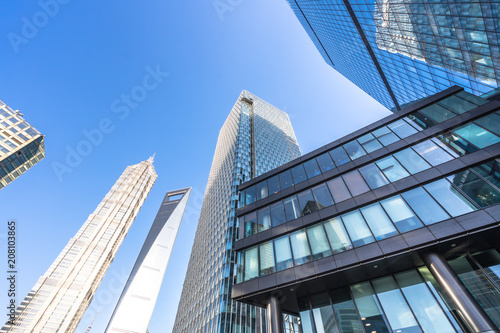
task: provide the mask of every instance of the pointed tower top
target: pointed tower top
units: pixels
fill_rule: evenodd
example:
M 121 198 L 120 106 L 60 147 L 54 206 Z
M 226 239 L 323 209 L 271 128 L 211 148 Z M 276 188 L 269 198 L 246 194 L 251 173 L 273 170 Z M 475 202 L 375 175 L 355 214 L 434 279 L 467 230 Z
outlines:
M 151 163 L 155 162 L 154 161 L 154 158 L 156 153 L 155 153 L 147 160 Z

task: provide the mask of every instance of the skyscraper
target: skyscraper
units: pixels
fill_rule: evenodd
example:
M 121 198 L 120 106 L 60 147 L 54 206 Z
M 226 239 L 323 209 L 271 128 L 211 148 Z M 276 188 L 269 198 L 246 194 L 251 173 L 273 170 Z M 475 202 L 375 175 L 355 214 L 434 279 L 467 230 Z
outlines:
M 156 180 L 157 176 L 150 157 L 149 160 L 127 167 L 108 193 L 72 239 L 68 243 L 47 271 L 37 282 L 16 310 L 16 318 L 12 324 L 8 322 L 2 327 L 1 332 L 73 332 L 91 301 L 102 279 Z
M 172 250 L 190 194 L 191 188 L 167 192 L 141 250 L 107 327 L 105 332 L 147 332 L 148 327 L 156 302 Z
M 294 12 L 327 63 L 386 107 L 394 111 L 400 109 L 403 105 L 436 93 L 455 84 L 462 86 L 469 92 L 479 95 L 498 87 L 500 83 L 500 0 L 469 1 L 393 0 L 287 0 Z
M 23 115 L 18 111 L 13 110 L 0 100 L 0 190 L 31 167 L 45 157 L 44 138 L 39 132 L 23 119 Z
M 219 134 L 190 259 L 179 305 L 173 332 L 260 332 L 265 325 L 265 311 L 261 308 L 251 307 L 231 300 L 231 291 L 235 276 L 235 254 L 232 248 L 238 234 L 238 226 L 236 214 L 239 199 L 237 189 L 239 184 L 300 156 L 300 151 L 288 115 L 280 110 L 247 91 L 243 91 L 232 109 Z M 259 192 L 260 197 L 268 194 Z

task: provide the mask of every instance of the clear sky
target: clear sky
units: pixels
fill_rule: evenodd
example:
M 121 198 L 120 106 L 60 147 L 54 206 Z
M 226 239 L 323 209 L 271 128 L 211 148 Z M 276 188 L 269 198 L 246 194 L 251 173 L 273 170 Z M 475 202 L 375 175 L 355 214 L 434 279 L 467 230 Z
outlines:
M 17 221 L 19 273 L 17 288 L 20 302 L 95 208 L 127 166 L 141 161 L 156 153 L 154 164 L 159 177 L 102 283 L 77 332 L 84 332 L 98 311 L 93 332 L 103 332 L 128 274 L 132 267 L 165 193 L 170 190 L 192 186 L 193 192 L 168 266 L 160 296 L 150 324 L 150 333 L 171 332 L 194 237 L 199 213 L 219 130 L 241 91 L 245 89 L 289 113 L 302 153 L 306 153 L 389 114 L 387 110 L 328 66 L 324 61 L 284 0 L 192 0 L 176 1 L 156 0 L 142 1 L 120 0 L 96 1 L 58 0 L 62 3 L 54 7 L 54 0 L 28 1 L 4 0 L 0 15 L 0 53 L 0 99 L 25 115 L 25 119 L 46 136 L 46 158 L 0 192 L 0 220 L 1 250 L 6 258 L 5 234 L 9 218 Z M 81 150 L 87 135 L 104 124 L 105 129 L 81 158 L 70 157 L 70 151 Z M 0 292 L 6 306 L 7 282 L 1 278 Z M 136 99 L 127 100 L 132 93 Z

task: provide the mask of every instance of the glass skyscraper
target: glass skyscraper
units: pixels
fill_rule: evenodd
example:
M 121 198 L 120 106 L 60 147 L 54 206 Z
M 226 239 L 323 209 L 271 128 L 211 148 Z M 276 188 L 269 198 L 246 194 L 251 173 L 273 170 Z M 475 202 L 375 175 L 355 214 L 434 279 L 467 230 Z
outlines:
M 210 332 L 263 332 L 265 325 L 265 309 L 231 301 L 231 291 L 236 275 L 236 260 L 233 245 L 237 238 L 239 227 L 236 216 L 236 211 L 239 199 L 238 192 L 238 185 L 292 160 L 300 156 L 300 150 L 289 118 L 287 114 L 247 91 L 243 90 L 220 131 L 213 160 L 193 246 L 173 331 L 177 333 Z
M 328 64 L 389 109 L 396 111 L 406 104 L 423 98 L 456 84 L 464 87 L 466 91 L 479 95 L 499 87 L 500 81 L 500 0 L 445 1 L 411 0 L 287 0 L 299 20 Z
M 150 157 L 149 160 L 127 167 L 108 193 L 76 234 L 68 243 L 47 271 L 39 280 L 17 308 L 14 322 L 9 321 L 1 328 L 0 332 L 38 332 L 42 333 L 59 332 L 73 332 L 91 301 L 101 281 L 156 180 L 157 176 Z
M 5 104 L 4 102 L 0 101 L 0 190 L 22 174 L 45 157 L 44 136 L 24 120 L 23 116 L 19 111 L 15 111 Z

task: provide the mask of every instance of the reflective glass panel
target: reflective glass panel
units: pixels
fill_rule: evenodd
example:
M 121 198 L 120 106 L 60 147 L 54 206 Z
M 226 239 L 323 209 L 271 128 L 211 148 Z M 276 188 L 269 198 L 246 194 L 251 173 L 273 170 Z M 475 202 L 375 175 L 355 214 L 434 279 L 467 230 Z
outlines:
M 499 136 L 500 136 L 500 115 L 496 113 L 492 113 L 492 114 L 487 115 L 473 121 L 476 124 Z
M 321 224 L 306 229 L 307 234 L 311 248 L 312 254 L 314 260 L 322 258 L 331 255 L 332 253 L 326 237 L 324 229 L 322 224 Z
M 378 202 L 360 209 L 370 228 L 375 236 L 377 240 L 379 240 L 396 235 L 397 231 L 387 215 L 382 208 Z
M 484 148 L 494 144 L 500 142 L 500 137 L 473 123 L 468 124 L 452 130 L 457 134 L 469 142 L 470 142 L 479 148 Z
M 299 202 L 301 211 L 304 216 L 312 213 L 318 210 L 318 207 L 314 198 L 311 192 L 311 190 L 307 190 L 302 192 L 297 195 Z
M 306 234 L 304 230 L 300 230 L 291 234 L 290 233 L 290 238 L 294 260 L 294 264 L 297 266 L 308 262 L 312 260 L 312 258 L 308 243 Z
M 322 184 L 312 188 L 312 190 L 313 194 L 319 209 L 320 209 L 333 205 L 333 202 L 332 197 L 328 188 L 326 184 Z
M 406 177 L 410 175 L 393 156 L 389 156 L 379 160 L 376 162 L 377 166 L 381 169 L 384 174 L 389 180 L 389 181 L 393 182 Z
M 418 218 L 411 210 L 401 197 L 398 195 L 381 201 L 381 203 L 387 213 L 398 229 L 401 233 L 416 229 L 422 227 L 423 225 Z
M 361 173 L 371 189 L 375 189 L 385 185 L 389 183 L 387 179 L 377 167 L 374 163 L 371 163 L 361 168 L 359 168 L 359 172 Z
M 257 200 L 259 200 L 267 197 L 268 196 L 268 192 L 267 181 L 263 181 L 263 182 L 257 184 L 256 186 L 257 196 Z
M 304 163 L 304 167 L 308 178 L 312 178 L 313 177 L 321 174 L 318 164 L 315 159 L 312 159 Z
M 307 180 L 307 178 L 306 174 L 302 165 L 299 165 L 291 169 L 292 174 L 294 182 L 294 184 L 298 184 L 306 180 Z
M 448 178 L 451 182 L 461 189 L 464 193 L 481 207 L 485 207 L 499 203 L 500 203 L 500 192 L 482 177 L 475 172 L 469 169 L 449 177 Z
M 287 221 L 290 221 L 295 219 L 299 217 L 301 217 L 301 211 L 299 206 L 298 201 L 295 195 L 292 196 L 284 199 L 283 202 L 284 204 Z
M 293 183 L 291 174 L 289 170 L 282 172 L 279 176 L 281 188 L 281 190 L 283 190 L 292 186 Z
M 338 166 L 342 165 L 350 161 L 350 160 L 347 154 L 343 148 L 342 149 L 342 146 L 330 151 L 330 155 L 332 156 L 334 163 Z
M 405 138 L 418 132 L 418 131 L 403 120 L 399 119 L 397 121 L 387 125 L 389 128 L 401 138 Z
M 339 333 L 338 326 L 336 321 L 334 317 L 333 310 L 330 304 L 329 298 L 327 293 L 320 293 L 322 294 L 311 295 L 311 302 L 313 310 L 314 319 L 316 324 L 316 328 L 318 333 Z
M 258 232 L 257 217 L 256 212 L 248 213 L 245 217 L 245 224 L 244 231 L 245 229 L 244 237 L 248 237 Z
M 271 219 L 270 214 L 269 207 L 265 207 L 263 208 L 258 210 L 258 220 L 259 228 L 258 232 L 271 228 Z
M 351 160 L 357 159 L 358 158 L 366 154 L 362 147 L 361 147 L 357 141 L 352 141 L 343 145 L 343 146 Z
M 353 246 L 356 247 L 371 243 L 374 239 L 361 214 L 358 210 L 342 215 L 342 219 L 352 241 Z
M 383 147 L 382 146 L 374 136 L 370 133 L 369 133 L 365 135 L 357 139 L 357 140 L 361 145 L 367 153 L 369 153 L 379 149 Z
M 382 312 L 380 305 L 369 282 L 363 282 L 365 283 L 356 284 L 350 286 L 353 297 L 363 324 L 368 330 L 368 332 L 374 331 L 378 333 L 387 333 L 391 332 L 385 317 Z
M 419 217 L 423 223 L 427 225 L 435 223 L 446 219 L 450 217 L 436 202 L 423 188 L 419 187 L 412 190 L 402 193 L 402 196 Z
M 366 183 L 357 170 L 354 170 L 342 176 L 352 196 L 356 196 L 363 193 L 368 192 L 370 189 Z
M 320 154 L 317 158 L 316 156 L 317 164 L 318 162 L 320 168 L 323 173 L 327 171 L 335 168 L 335 164 L 333 162 L 329 153 L 325 153 L 321 155 Z
M 412 147 L 417 153 L 433 166 L 439 165 L 454 158 L 430 140 L 426 140 Z
M 395 142 L 399 140 L 399 139 L 390 129 L 385 126 L 384 126 L 372 132 L 372 133 L 379 141 L 382 145 L 386 146 Z
M 364 331 L 362 327 L 361 322 L 356 309 L 350 295 L 348 288 L 347 287 L 333 290 L 330 293 L 330 298 L 333 305 L 336 320 L 338 324 L 340 333 L 363 333 Z
M 443 106 L 452 111 L 458 114 L 461 114 L 466 112 L 476 107 L 476 105 L 470 102 L 464 100 L 456 96 L 450 96 L 438 102 L 437 104 Z
M 268 179 L 268 187 L 270 195 L 274 194 L 280 191 L 280 189 L 279 176 L 277 175 Z
M 431 167 L 426 161 L 413 150 L 411 148 L 407 148 L 394 154 L 394 157 L 412 174 L 414 174 L 427 169 Z
M 423 187 L 438 201 L 441 206 L 445 208 L 450 215 L 455 216 L 461 215 L 478 209 L 458 191 L 447 179 L 442 179 L 426 185 Z
M 352 249 L 351 243 L 343 225 L 341 221 L 337 216 L 325 222 L 324 225 L 333 253 L 337 253 Z
M 260 244 L 259 247 L 260 270 L 260 276 L 262 276 L 270 274 L 275 272 L 274 262 L 274 258 L 273 243 L 270 241 Z
M 292 267 L 293 267 L 293 263 L 288 236 L 286 235 L 281 237 L 274 240 L 275 253 L 276 257 L 276 270 L 279 271 Z
M 272 224 L 273 226 L 277 226 L 287 221 L 286 220 L 283 204 L 281 201 L 274 203 L 270 206 L 271 214 L 271 218 Z
M 329 181 L 327 184 L 329 188 L 335 202 L 340 202 L 345 200 L 351 198 L 351 196 L 342 178 L 340 176 Z
M 244 277 L 245 281 L 258 277 L 258 249 L 256 246 L 245 251 L 244 260 L 245 260 L 244 273 Z
M 245 190 L 246 201 L 246 205 L 248 205 L 254 202 L 255 202 L 256 197 L 255 186 L 251 186 Z

